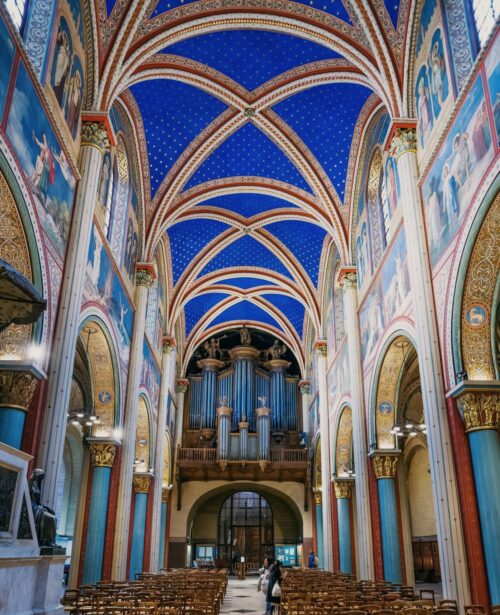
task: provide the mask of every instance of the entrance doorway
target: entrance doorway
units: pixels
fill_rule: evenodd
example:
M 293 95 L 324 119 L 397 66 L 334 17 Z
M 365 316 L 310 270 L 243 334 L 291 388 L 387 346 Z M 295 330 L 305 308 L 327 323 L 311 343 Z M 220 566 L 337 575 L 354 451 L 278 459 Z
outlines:
M 218 529 L 218 553 L 219 559 L 226 560 L 232 570 L 235 563 L 241 562 L 242 557 L 250 570 L 259 568 L 262 564 L 265 555 L 273 555 L 274 546 L 273 523 L 273 515 L 271 507 L 265 498 L 257 493 L 244 491 L 236 493 L 227 498 L 222 505 L 219 512 Z

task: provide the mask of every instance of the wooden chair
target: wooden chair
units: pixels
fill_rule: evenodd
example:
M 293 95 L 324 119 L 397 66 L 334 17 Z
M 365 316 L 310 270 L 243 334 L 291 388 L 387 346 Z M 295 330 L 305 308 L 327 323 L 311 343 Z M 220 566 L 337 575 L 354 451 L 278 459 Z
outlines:
M 420 589 L 419 596 L 420 594 L 420 599 L 423 599 L 432 600 L 433 605 L 435 605 L 435 595 L 434 590 L 430 589 Z M 427 598 L 423 597 L 426 595 L 430 596 Z
M 485 614 L 485 609 L 483 605 L 467 605 L 464 607 L 465 613 L 465 615 Z

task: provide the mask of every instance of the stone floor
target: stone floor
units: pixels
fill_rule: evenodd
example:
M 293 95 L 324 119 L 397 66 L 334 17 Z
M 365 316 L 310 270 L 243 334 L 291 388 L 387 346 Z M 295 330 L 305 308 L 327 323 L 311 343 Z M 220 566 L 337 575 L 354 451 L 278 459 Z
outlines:
M 258 576 L 252 576 L 243 581 L 230 577 L 226 596 L 220 614 L 234 614 L 263 615 L 265 608 L 264 597 L 263 593 L 257 591 Z

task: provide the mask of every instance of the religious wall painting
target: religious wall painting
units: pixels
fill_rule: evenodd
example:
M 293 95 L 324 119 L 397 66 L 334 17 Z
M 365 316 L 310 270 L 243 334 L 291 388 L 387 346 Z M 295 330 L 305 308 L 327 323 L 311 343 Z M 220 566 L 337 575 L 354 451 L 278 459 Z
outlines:
M 330 409 L 334 409 L 336 404 L 342 396 L 350 391 L 350 381 L 348 355 L 348 348 L 345 340 L 336 356 L 335 360 L 328 373 L 328 389 L 329 405 Z
M 144 339 L 143 352 L 143 359 L 141 377 L 141 385 L 147 389 L 153 409 L 157 410 L 158 406 L 161 376 L 160 371 L 152 353 L 149 345 Z
M 102 226 L 105 235 L 108 236 L 109 225 L 110 223 L 112 202 L 114 179 L 114 165 L 112 153 L 108 151 L 103 156 L 102 161 L 97 190 L 96 215 Z
M 26 69 L 21 61 L 19 68 L 7 123 L 7 135 L 13 147 L 30 185 L 37 207 L 37 212 L 44 230 L 60 257 L 64 257 L 69 231 L 76 181 L 66 156 L 57 138 Z
M 0 120 L 1 120 L 7 96 L 11 72 L 15 51 L 15 46 L 5 23 L 2 17 L 0 17 L 0 49 L 2 50 L 0 54 Z
M 438 0 L 426 0 L 422 7 L 420 26 L 417 42 L 415 65 L 416 80 L 414 89 L 415 107 L 417 122 L 418 148 L 419 158 L 423 158 L 426 151 L 430 151 L 430 147 L 423 148 L 430 143 L 431 134 L 437 136 L 440 131 L 435 129 L 438 124 L 442 126 L 442 120 L 448 115 L 453 103 L 453 99 L 451 87 L 449 62 L 443 26 L 443 18 Z
M 476 190 L 494 155 L 494 150 L 481 76 L 479 75 L 470 90 L 422 186 L 430 248 L 431 261 L 434 266 L 460 228 L 464 216 Z
M 371 278 L 372 271 L 368 231 L 368 223 L 365 209 L 359 217 L 358 227 L 358 231 L 356 239 L 356 255 L 357 273 L 358 289 L 362 289 Z
M 129 204 L 123 250 L 123 268 L 126 274 L 128 281 L 132 284 L 134 283 L 135 267 L 138 258 L 139 252 L 138 215 L 138 200 L 136 188 L 132 185 L 130 200 Z
M 500 146 L 500 59 L 500 36 L 497 35 L 485 59 L 484 64 L 488 87 L 488 94 L 493 113 L 497 142 Z
M 128 364 L 133 324 L 133 310 L 117 274 L 114 270 L 111 261 L 100 234 L 94 224 L 90 242 L 86 272 L 85 291 L 87 300 L 100 304 L 110 317 L 115 329 L 119 347 L 118 355 L 124 364 Z

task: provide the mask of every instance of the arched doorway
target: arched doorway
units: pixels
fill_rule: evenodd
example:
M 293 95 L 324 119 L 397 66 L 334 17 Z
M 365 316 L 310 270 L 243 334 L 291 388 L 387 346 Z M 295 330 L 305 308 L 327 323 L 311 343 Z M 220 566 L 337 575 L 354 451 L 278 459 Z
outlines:
M 218 518 L 218 552 L 219 558 L 231 562 L 232 566 L 243 558 L 246 563 L 254 564 L 257 570 L 266 555 L 274 555 L 273 511 L 267 499 L 257 493 L 249 491 L 241 491 L 233 494 L 226 499 L 220 508 Z

